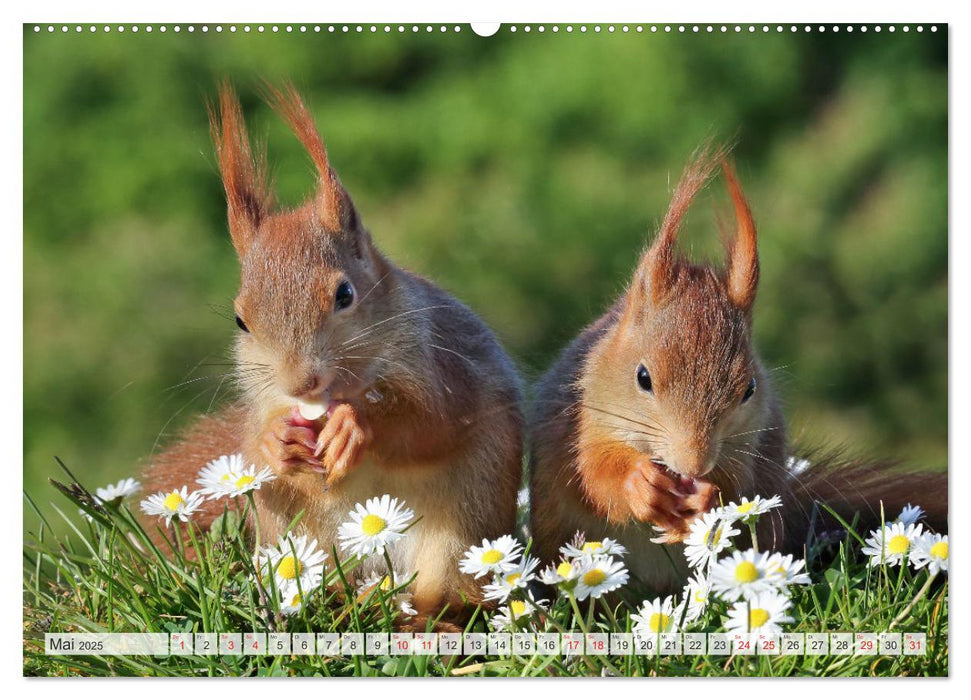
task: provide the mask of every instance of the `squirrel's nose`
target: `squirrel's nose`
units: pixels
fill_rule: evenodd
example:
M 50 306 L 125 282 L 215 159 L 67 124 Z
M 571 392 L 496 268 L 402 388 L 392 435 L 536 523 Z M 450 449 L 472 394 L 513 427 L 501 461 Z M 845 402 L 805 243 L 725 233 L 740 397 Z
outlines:
M 685 476 L 696 478 L 705 476 L 715 465 L 716 455 L 711 442 L 694 439 L 685 441 L 679 445 L 672 445 L 673 449 L 669 459 L 665 460 L 668 465 L 676 471 Z
M 289 394 L 295 398 L 314 400 L 320 400 L 329 387 L 332 381 L 332 377 L 328 376 L 326 377 L 317 372 L 310 372 L 302 377 L 296 384 L 291 387 Z

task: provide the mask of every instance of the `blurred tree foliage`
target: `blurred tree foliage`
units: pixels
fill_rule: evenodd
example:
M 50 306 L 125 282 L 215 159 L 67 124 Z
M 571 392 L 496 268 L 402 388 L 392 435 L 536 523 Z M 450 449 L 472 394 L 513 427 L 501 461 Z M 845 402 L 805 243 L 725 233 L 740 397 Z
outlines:
M 508 33 L 485 39 L 462 33 L 293 34 L 41 33 L 25 28 L 24 98 L 25 486 L 34 491 L 54 470 L 55 453 L 93 485 L 134 473 L 139 462 L 192 419 L 232 394 L 227 362 L 237 271 L 226 229 L 223 194 L 213 163 L 204 105 L 224 75 L 239 85 L 253 134 L 267 139 L 283 202 L 298 202 L 314 185 L 309 160 L 257 97 L 258 78 L 293 79 L 309 98 L 337 168 L 380 245 L 400 264 L 427 275 L 471 305 L 495 328 L 529 379 L 537 376 L 560 348 L 617 295 L 665 208 L 672 184 L 692 150 L 707 137 L 738 138 L 737 161 L 760 227 L 763 277 L 756 315 L 757 339 L 785 395 L 794 434 L 941 468 L 947 461 L 947 45 L 945 33 L 681 34 Z M 684 244 L 694 257 L 719 255 L 715 210 L 726 205 L 721 187 L 712 187 L 690 214 Z

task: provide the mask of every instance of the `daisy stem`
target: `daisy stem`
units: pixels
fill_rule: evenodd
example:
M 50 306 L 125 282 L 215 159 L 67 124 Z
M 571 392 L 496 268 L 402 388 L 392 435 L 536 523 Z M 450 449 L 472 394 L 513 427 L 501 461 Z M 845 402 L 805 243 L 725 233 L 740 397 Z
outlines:
M 389 586 L 388 591 L 392 593 L 388 597 L 393 604 L 393 593 L 397 584 L 395 577 L 393 564 L 387 546 L 383 547 L 383 557 L 387 567 L 388 572 L 387 574 Z M 381 584 L 384 582 L 379 578 L 378 589 L 379 597 L 390 631 L 392 627 L 392 619 L 393 615 L 385 601 L 385 593 Z
M 900 570 L 898 576 L 897 585 L 894 594 L 895 598 L 900 592 L 902 588 L 904 580 L 904 576 L 907 571 L 909 571 L 908 566 L 908 561 L 910 561 L 906 558 L 900 563 Z
M 937 571 L 929 576 L 927 580 L 912 600 L 905 608 L 889 625 L 888 630 L 892 630 L 895 626 L 905 619 L 918 601 L 924 597 L 935 579 L 937 575 Z
M 593 629 L 593 622 L 596 603 L 596 599 L 591 596 L 589 601 L 589 605 L 586 620 L 586 626 L 587 630 Z
M 259 554 L 261 543 L 261 532 L 260 521 L 255 502 L 254 492 L 249 490 L 246 494 L 249 503 L 250 509 L 253 515 L 255 532 L 255 543 L 254 552 L 257 556 Z
M 749 519 L 748 524 L 751 534 L 752 548 L 755 553 L 759 553 L 758 544 L 756 530 L 756 518 L 753 517 Z
M 612 609 L 611 605 L 605 603 L 604 608 L 609 621 L 611 625 L 611 629 L 619 631 L 621 630 L 621 628 Z
M 396 585 L 394 577 L 394 571 L 393 564 L 388 551 L 388 547 L 384 547 L 382 554 L 388 570 L 389 586 L 393 589 Z
M 180 522 L 178 518 L 173 518 L 175 536 L 176 548 L 180 563 L 184 563 L 185 559 L 183 538 L 181 532 Z
M 587 634 L 588 630 L 584 622 L 584 617 L 579 607 L 576 599 L 572 592 L 567 592 L 567 595 L 573 610 L 575 618 L 583 633 Z

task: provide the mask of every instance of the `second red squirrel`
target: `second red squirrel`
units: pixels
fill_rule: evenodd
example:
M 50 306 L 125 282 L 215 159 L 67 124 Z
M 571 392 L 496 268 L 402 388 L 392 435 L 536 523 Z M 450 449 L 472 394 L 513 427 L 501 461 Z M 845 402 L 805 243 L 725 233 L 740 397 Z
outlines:
M 719 503 L 757 495 L 781 495 L 784 508 L 763 519 L 765 545 L 787 551 L 800 551 L 812 523 L 832 522 L 816 501 L 838 509 L 849 519 L 858 513 L 873 526 L 879 523 L 881 503 L 889 521 L 906 502 L 920 502 L 940 524 L 946 516 L 947 476 L 902 474 L 886 465 L 845 461 L 831 455 L 808 455 L 812 466 L 801 473 L 788 467 L 789 450 L 780 403 L 752 341 L 753 310 L 759 278 L 756 226 L 726 149 L 704 148 L 683 173 L 654 242 L 642 255 L 628 289 L 607 312 L 574 340 L 537 384 L 531 419 L 531 529 L 535 552 L 545 561 L 555 561 L 559 547 L 579 531 L 589 540 L 616 539 L 630 551 L 625 560 L 635 581 L 658 592 L 679 590 L 686 573 L 685 559 L 664 550 L 684 540 L 692 520 Z M 735 232 L 727 239 L 725 267 L 692 264 L 676 254 L 675 246 L 683 218 L 696 195 L 720 170 L 734 208 Z
M 145 476 L 146 489 L 167 490 L 194 483 L 201 466 L 223 454 L 243 453 L 246 463 L 271 466 L 278 477 L 255 493 L 264 541 L 275 541 L 299 515 L 297 534 L 306 533 L 330 554 L 340 527 L 356 504 L 386 494 L 401 500 L 421 518 L 390 553 L 397 576 L 417 575 L 411 587 L 419 614 L 434 615 L 447 603 L 455 614 L 463 601 L 481 595 L 471 578 L 459 572 L 458 559 L 470 545 L 514 531 L 524 434 L 518 374 L 493 333 L 470 309 L 427 280 L 397 267 L 379 251 L 332 167 L 309 110 L 295 89 L 267 87 L 268 101 L 299 138 L 317 169 L 316 193 L 296 209 L 275 206 L 264 159 L 252 153 L 238 98 L 226 85 L 210 115 L 220 171 L 226 193 L 230 234 L 241 265 L 241 284 L 234 303 L 238 332 L 235 349 L 241 399 L 216 415 L 202 418 L 184 438 L 154 459 Z M 385 568 L 383 557 L 373 556 L 355 573 L 361 577 Z M 210 502 L 209 512 L 196 522 L 203 526 L 221 511 L 220 503 Z

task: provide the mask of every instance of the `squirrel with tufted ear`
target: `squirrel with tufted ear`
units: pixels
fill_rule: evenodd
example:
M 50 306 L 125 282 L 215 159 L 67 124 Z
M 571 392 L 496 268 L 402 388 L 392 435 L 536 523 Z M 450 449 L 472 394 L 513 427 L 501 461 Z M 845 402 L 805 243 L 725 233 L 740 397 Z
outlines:
M 611 537 L 630 551 L 625 560 L 636 584 L 659 593 L 679 591 L 688 572 L 682 555 L 667 550 L 683 541 L 693 520 L 714 506 L 754 495 L 780 495 L 784 506 L 761 518 L 759 537 L 763 547 L 800 553 L 819 530 L 840 526 L 818 503 L 834 509 L 849 523 L 858 513 L 861 528 L 881 524 L 881 505 L 889 521 L 908 501 L 922 504 L 937 527 L 944 528 L 947 499 L 946 475 L 906 472 L 889 463 L 843 459 L 837 451 L 802 453 L 812 465 L 803 471 L 789 468 L 789 455 L 801 452 L 788 446 L 780 403 L 752 341 L 753 310 L 759 274 L 755 223 L 726 149 L 704 146 L 684 171 L 654 242 L 641 257 L 629 288 L 613 306 L 571 343 L 537 385 L 529 423 L 531 447 L 531 523 L 535 553 L 548 563 L 556 560 L 558 547 L 581 531 L 589 542 Z M 728 240 L 725 268 L 692 264 L 676 255 L 675 244 L 683 218 L 696 195 L 719 170 L 723 174 L 734 208 L 736 231 Z
M 524 427 L 519 405 L 521 392 L 515 367 L 492 332 L 472 311 L 432 283 L 393 264 L 379 251 L 333 169 L 308 107 L 293 87 L 266 87 L 267 100 L 302 142 L 316 169 L 319 183 L 312 198 L 292 210 L 276 207 L 263 153 L 254 156 L 236 94 L 224 84 L 209 115 L 228 206 L 229 231 L 240 261 L 241 281 L 235 304 L 238 332 L 235 348 L 240 399 L 217 414 L 201 418 L 182 440 L 152 460 L 145 476 L 145 488 L 166 491 L 194 482 L 202 466 L 223 454 L 242 453 L 247 464 L 270 465 L 278 477 L 255 492 L 263 539 L 274 542 L 301 513 L 296 532 L 316 539 L 330 553 L 339 527 L 356 504 L 385 493 L 404 501 L 420 520 L 390 552 L 397 573 L 418 574 L 410 589 L 420 617 L 435 615 L 447 604 L 458 615 L 462 596 L 474 601 L 480 594 L 470 579 L 459 573 L 458 561 L 467 547 L 514 530 Z M 383 572 L 383 557 L 370 557 L 357 572 L 361 577 Z M 200 521 L 204 527 L 222 511 L 220 502 L 210 502 Z

